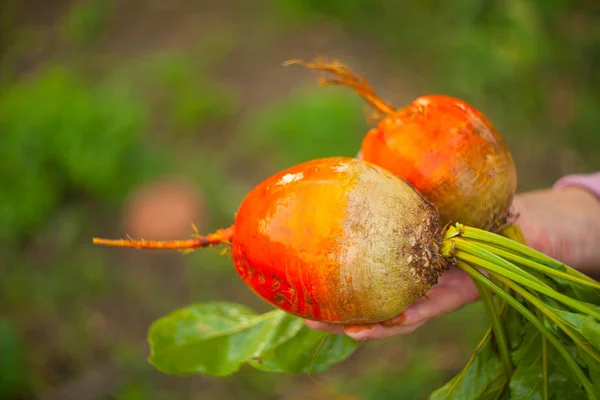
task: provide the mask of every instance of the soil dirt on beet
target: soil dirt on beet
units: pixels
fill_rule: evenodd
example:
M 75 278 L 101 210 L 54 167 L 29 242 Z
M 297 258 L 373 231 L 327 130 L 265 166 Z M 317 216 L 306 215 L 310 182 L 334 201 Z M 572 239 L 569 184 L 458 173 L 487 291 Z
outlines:
M 91 237 L 185 238 L 194 233 L 192 223 L 203 234 L 231 224 L 240 201 L 251 188 L 266 177 L 293 164 L 324 156 L 354 156 L 369 125 L 365 104 L 349 89 L 318 86 L 316 75 L 300 67 L 280 65 L 290 58 L 335 57 L 362 73 L 385 99 L 399 108 L 420 95 L 437 92 L 465 98 L 486 114 L 504 135 L 516 158 L 520 191 L 546 186 L 563 174 L 598 169 L 598 138 L 590 129 L 599 123 L 595 105 L 600 104 L 597 76 L 590 72 L 598 51 L 576 34 L 557 39 L 553 32 L 579 24 L 581 32 L 592 32 L 599 20 L 584 8 L 512 9 L 498 6 L 483 10 L 442 6 L 434 10 L 420 4 L 401 8 L 384 1 L 200 1 L 8 0 L 0 6 L 0 188 L 0 392 L 0 398 L 15 399 L 312 399 L 422 399 L 453 376 L 470 356 L 488 323 L 479 303 L 431 323 L 417 334 L 362 345 L 350 359 L 314 377 L 267 374 L 244 368 L 231 377 L 217 379 L 201 376 L 175 377 L 161 374 L 148 364 L 147 328 L 155 319 L 191 303 L 218 300 L 244 303 L 259 312 L 271 310 L 238 277 L 229 258 L 217 248 L 189 254 L 108 249 L 91 246 Z M 547 74 L 536 73 L 541 65 L 549 66 Z M 574 54 L 591 54 L 575 61 Z

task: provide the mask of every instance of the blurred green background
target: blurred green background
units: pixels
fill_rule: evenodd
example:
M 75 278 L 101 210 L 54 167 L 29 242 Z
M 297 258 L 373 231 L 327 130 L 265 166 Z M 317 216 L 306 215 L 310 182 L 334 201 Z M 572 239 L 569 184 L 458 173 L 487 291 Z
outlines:
M 224 300 L 243 302 L 262 312 L 269 309 L 240 282 L 229 259 L 212 250 L 184 255 L 91 247 L 91 236 L 188 237 L 193 222 L 204 233 L 229 224 L 243 195 L 262 179 L 287 166 L 324 155 L 354 156 L 368 127 L 363 102 L 348 89 L 317 86 L 316 75 L 299 67 L 282 67 L 280 63 L 290 58 L 337 57 L 367 77 L 382 96 L 398 107 L 425 93 L 445 93 L 466 99 L 486 114 L 505 136 L 516 157 L 520 191 L 546 187 L 563 174 L 600 170 L 600 7 L 598 1 L 481 1 L 254 0 L 186 0 L 74 1 L 10 0 L 2 2 L 0 13 L 0 399 L 341 399 L 422 399 L 461 369 L 488 324 L 479 303 L 430 323 L 417 334 L 364 344 L 349 360 L 313 378 L 259 373 L 247 367 L 231 378 L 171 377 L 158 373 L 147 362 L 146 329 L 154 319 L 193 302 Z

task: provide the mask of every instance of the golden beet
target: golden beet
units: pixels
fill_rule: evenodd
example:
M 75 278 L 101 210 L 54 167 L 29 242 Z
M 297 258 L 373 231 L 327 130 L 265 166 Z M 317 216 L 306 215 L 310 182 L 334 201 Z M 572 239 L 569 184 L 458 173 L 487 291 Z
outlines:
M 352 158 L 324 158 L 300 164 L 278 173 L 262 182 L 249 193 L 240 206 L 235 222 L 232 246 L 233 261 L 240 276 L 258 295 L 270 303 L 292 314 L 310 319 L 333 323 L 358 324 L 382 321 L 394 317 L 436 283 L 445 264 L 439 253 L 441 224 L 437 210 L 406 182 L 380 167 Z
M 512 156 L 502 137 L 491 123 L 480 113 L 465 102 L 450 96 L 421 96 L 408 106 L 382 119 L 377 126 L 369 131 L 362 142 L 361 150 L 363 159 L 381 166 L 406 179 L 430 201 L 438 207 L 443 223 L 457 222 L 479 228 L 494 230 L 505 224 L 517 183 L 516 170 Z
M 291 167 L 268 178 L 251 190 L 242 202 L 232 226 L 207 236 L 198 236 L 189 240 L 161 241 L 93 239 L 95 244 L 152 249 L 192 249 L 221 244 L 230 244 L 235 268 L 246 284 L 259 296 L 271 304 L 291 314 L 305 318 L 329 323 L 362 324 L 384 321 L 396 316 L 433 286 L 447 265 L 440 252 L 442 227 L 437 209 L 407 182 L 382 168 L 358 159 L 337 157 L 311 161 Z

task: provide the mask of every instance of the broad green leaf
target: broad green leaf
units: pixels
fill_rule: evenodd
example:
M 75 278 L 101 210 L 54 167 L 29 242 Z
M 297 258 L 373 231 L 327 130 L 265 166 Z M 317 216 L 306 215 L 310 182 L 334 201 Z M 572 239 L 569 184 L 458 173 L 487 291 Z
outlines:
M 598 350 L 600 350 L 600 322 L 587 315 L 579 314 L 554 308 L 552 309 L 561 319 L 561 320 L 586 339 L 588 343 L 595 347 Z
M 600 364 L 592 359 L 592 357 L 587 354 L 581 354 L 581 356 L 585 361 L 588 367 L 588 374 L 593 385 L 594 385 L 596 397 L 600 399 Z
M 357 342 L 344 335 L 329 335 L 325 336 L 322 332 L 318 332 L 303 326 L 301 330 L 290 340 L 263 352 L 259 358 L 249 361 L 257 369 L 274 372 L 284 372 L 302 374 L 306 374 L 322 372 L 332 364 L 342 361 L 356 348 Z
M 276 354 L 269 351 L 274 348 L 281 347 L 278 351 L 284 354 L 301 353 L 315 353 L 324 333 L 310 333 L 301 319 L 290 315 L 280 310 L 275 310 L 265 314 L 259 315 L 242 305 L 224 302 L 214 302 L 194 305 L 176 311 L 158 320 L 151 326 L 148 339 L 151 347 L 150 363 L 164 373 L 177 375 L 200 374 L 215 376 L 226 376 L 235 372 L 245 363 L 255 360 L 251 364 L 258 368 L 292 373 L 309 369 L 311 358 L 299 357 L 282 360 L 274 359 Z M 327 348 L 316 358 L 320 371 L 334 363 L 343 360 L 352 353 L 356 346 L 339 339 L 326 339 Z
M 519 398 L 537 400 L 542 400 L 542 368 L 541 335 L 537 332 L 529 330 L 518 349 L 513 354 L 513 362 L 516 367 L 514 371 L 509 384 L 510 394 L 510 398 Z
M 565 341 L 564 345 L 569 351 L 580 365 L 587 369 L 587 374 L 590 381 L 596 390 L 596 395 L 600 398 L 600 364 L 598 361 L 600 346 L 600 323 L 589 316 L 575 313 L 557 308 L 556 305 L 552 310 L 560 319 L 564 323 L 574 332 L 580 344 L 578 344 L 571 340 Z M 556 325 L 550 328 L 558 332 Z M 596 358 L 592 357 L 591 353 L 595 354 Z M 565 371 L 564 376 L 569 376 Z
M 554 287 L 564 294 L 584 302 L 597 305 L 600 304 L 600 291 L 591 287 L 582 285 L 551 275 L 537 275 L 542 276 L 547 280 L 551 280 L 555 284 Z M 557 262 L 551 262 L 547 260 L 535 260 L 539 263 L 562 272 L 568 272 L 567 268 L 562 264 Z
M 520 345 L 513 353 L 513 362 L 516 367 L 509 384 L 510 394 L 509 399 L 543 399 L 542 386 L 542 335 L 532 326 L 528 324 L 523 340 Z M 549 358 L 549 392 L 552 398 L 562 399 L 571 398 L 586 398 L 586 394 L 572 375 L 571 371 L 564 364 L 554 348 L 548 346 Z
M 457 375 L 442 387 L 433 392 L 430 396 L 430 400 L 446 400 L 450 399 L 471 400 L 494 400 L 499 399 L 503 392 L 507 382 L 507 377 L 498 353 L 494 349 L 492 343 L 491 336 L 486 336 L 478 348 L 475 352 L 466 367 Z

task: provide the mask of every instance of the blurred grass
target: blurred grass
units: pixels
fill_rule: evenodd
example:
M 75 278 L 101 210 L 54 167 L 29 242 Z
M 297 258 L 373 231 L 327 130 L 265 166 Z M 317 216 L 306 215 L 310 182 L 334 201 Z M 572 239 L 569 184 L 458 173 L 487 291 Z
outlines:
M 360 147 L 363 132 L 368 129 L 362 100 L 356 96 L 349 95 L 348 90 L 341 88 L 329 88 L 325 90 L 318 88 L 301 88 L 290 93 L 283 102 L 258 110 L 248 120 L 242 131 L 241 140 L 249 144 L 240 148 L 240 157 L 256 157 L 256 154 L 265 154 L 269 159 L 269 164 L 278 169 L 286 168 L 318 157 L 337 156 L 354 157 Z
M 65 14 L 64 20 L 62 24 L 63 28 L 63 33 L 69 44 L 76 46 L 81 46 L 93 44 L 101 35 L 106 29 L 113 4 L 112 0 L 83 0 L 72 4 Z
M 598 169 L 600 86 L 600 13 L 594 1 L 477 2 L 472 0 L 433 2 L 266 0 L 250 7 L 239 1 L 223 7 L 209 2 L 162 4 L 148 0 L 129 3 L 95 0 L 58 2 L 51 7 L 32 0 L 25 3 L 14 0 L 1 5 L 1 42 L 0 135 L 0 364 L 0 398 L 29 399 L 73 389 L 70 384 L 77 381 L 86 389 L 80 399 L 172 399 L 176 398 L 317 399 L 347 394 L 366 399 L 420 399 L 447 379 L 465 362 L 488 324 L 478 303 L 431 323 L 417 334 L 364 345 L 352 359 L 317 377 L 324 385 L 305 377 L 270 375 L 246 369 L 222 381 L 200 377 L 177 378 L 160 375 L 146 363 L 145 333 L 150 321 L 191 302 L 218 299 L 243 302 L 259 310 L 269 309 L 237 277 L 229 259 L 214 250 L 187 255 L 110 251 L 90 246 L 90 237 L 100 234 L 122 236 L 120 214 L 128 194 L 138 186 L 174 173 L 187 177 L 201 189 L 207 207 L 200 228 L 208 232 L 231 223 L 239 202 L 253 185 L 276 170 L 320 156 L 337 155 L 354 156 L 368 127 L 362 102 L 351 91 L 336 87 L 317 88 L 312 74 L 305 72 L 306 82 L 290 87 L 294 71 L 288 68 L 282 81 L 260 71 L 301 53 L 345 52 L 362 56 L 360 66 L 381 71 L 378 82 L 407 82 L 418 92 L 445 92 L 472 102 L 494 120 L 513 148 L 525 188 L 548 184 L 563 173 Z M 86 374 L 97 371 L 100 384 L 86 381 Z
M 115 204 L 122 198 L 130 186 L 144 175 L 151 173 L 150 151 L 142 149 L 141 135 L 146 127 L 149 111 L 138 98 L 117 88 L 89 84 L 75 73 L 63 67 L 51 67 L 0 92 L 0 131 L 4 133 L 0 139 L 0 178 L 5 194 L 0 199 L 0 238 L 7 240 L 40 227 L 67 196 L 86 195 L 104 202 Z
M 229 88 L 210 79 L 210 71 L 211 65 L 214 61 L 209 57 L 203 56 L 209 51 L 213 51 L 212 44 L 208 43 L 209 48 L 201 48 L 197 54 L 173 51 L 144 58 L 134 64 L 120 69 L 118 75 L 113 78 L 122 85 L 130 85 L 134 84 L 148 96 L 147 102 L 151 104 L 153 109 L 160 113 L 154 117 L 163 125 L 161 133 L 172 139 L 179 140 L 182 136 L 203 135 L 201 128 L 203 124 L 222 120 L 234 115 L 237 109 L 237 100 L 234 92 Z

